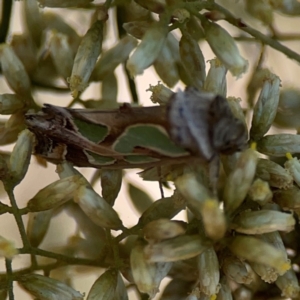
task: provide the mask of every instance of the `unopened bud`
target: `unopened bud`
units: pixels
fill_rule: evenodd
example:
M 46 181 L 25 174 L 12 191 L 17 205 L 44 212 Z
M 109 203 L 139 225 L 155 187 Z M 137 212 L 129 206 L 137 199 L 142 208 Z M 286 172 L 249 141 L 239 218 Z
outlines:
M 245 73 L 248 67 L 248 62 L 240 54 L 237 46 L 232 36 L 224 29 L 216 23 L 206 20 L 201 22 L 203 27 L 205 31 L 205 37 L 211 48 L 220 61 L 221 61 L 232 74 L 233 76 L 240 77 L 244 73 Z M 222 47 L 219 46 L 222 45 Z
M 81 177 L 77 175 L 75 175 L 56 181 L 42 189 L 30 200 L 27 205 L 28 209 L 32 212 L 36 212 L 48 210 L 59 206 L 72 199 L 73 199 L 74 195 L 80 184 L 84 184 Z
M 151 244 L 146 246 L 144 251 L 147 259 L 151 262 L 170 262 L 185 259 L 191 258 L 203 252 L 208 246 L 208 242 L 198 235 L 182 235 L 177 237 L 163 241 L 159 243 Z
M 286 153 L 300 153 L 300 135 L 292 134 L 276 134 L 274 135 L 267 135 L 260 139 L 257 143 L 257 150 L 263 154 L 278 157 L 282 157 L 286 155 Z
M 42 294 L 42 299 L 53 299 L 76 300 L 83 300 L 83 295 L 77 291 L 60 281 L 44 276 L 36 274 L 29 274 L 18 278 L 18 283 L 25 289 L 35 297 L 40 299 Z
M 0 60 L 2 71 L 9 85 L 13 91 L 19 95 L 23 96 L 27 96 L 31 94 L 31 86 L 29 77 L 26 71 L 24 66 L 20 60 L 16 55 L 13 50 L 9 45 L 5 44 L 0 44 Z
M 117 230 L 122 228 L 122 223 L 117 214 L 115 210 L 101 197 L 95 192 L 92 188 L 85 185 L 81 185 L 78 189 L 75 195 L 74 200 L 81 208 L 88 217 L 97 225 L 101 227 Z
M 154 243 L 152 242 L 159 241 L 169 239 L 185 233 L 185 229 L 179 221 L 173 221 L 166 219 L 159 219 L 148 223 L 143 229 L 144 238 L 148 241 Z
M 233 241 L 229 246 L 230 250 L 236 255 L 249 261 L 259 263 L 273 268 L 278 271 L 279 274 L 284 274 L 290 267 L 290 262 L 286 258 L 286 254 L 282 251 L 259 239 L 253 237 L 247 236 L 236 236 Z
M 13 114 L 24 108 L 25 104 L 21 99 L 20 97 L 14 94 L 3 94 L 1 95 L 0 96 L 0 114 L 6 115 L 7 114 Z
M 75 58 L 71 76 L 68 80 L 70 85 L 70 89 L 74 98 L 76 98 L 79 92 L 83 91 L 87 87 L 90 76 L 95 66 L 98 57 L 100 53 L 102 48 L 103 30 L 103 21 L 96 21 L 92 26 L 87 32 L 83 38 L 80 44 L 77 52 Z
M 189 33 L 184 31 L 182 35 L 181 39 L 179 43 L 179 49 L 180 53 L 181 61 L 189 77 L 189 80 L 192 86 L 193 86 L 200 90 L 202 89 L 205 79 L 206 75 L 205 70 L 205 66 L 206 68 L 204 57 L 198 43 Z
M 151 65 L 156 59 L 165 43 L 168 31 L 168 27 L 162 22 L 154 23 L 149 29 L 148 29 L 143 37 L 141 42 L 127 62 L 126 66 L 132 77 L 143 73 L 143 71 Z
M 0 257 L 4 257 L 8 259 L 12 259 L 17 253 L 18 255 L 18 251 L 15 247 L 13 243 L 13 242 L 10 241 L 1 236 L 0 237 Z
M 233 171 L 229 175 L 227 179 L 224 191 L 224 201 L 225 209 L 228 214 L 231 214 L 234 210 L 238 208 L 245 198 L 248 192 L 254 178 L 257 162 L 257 153 L 251 148 L 249 148 L 241 153 L 241 154 Z
M 219 265 L 218 258 L 215 251 L 213 247 L 210 247 L 204 251 L 197 257 L 199 277 L 200 291 L 209 296 L 217 295 L 219 289 L 220 271 Z
M 275 118 L 279 101 L 279 95 L 280 81 L 279 77 L 271 73 L 264 79 L 263 87 L 260 94 L 256 104 L 255 104 L 252 121 L 252 125 L 250 131 L 250 137 L 254 140 L 258 140 L 264 136 L 270 128 Z
M 97 81 L 101 80 L 110 73 L 114 71 L 117 66 L 127 60 L 129 55 L 133 49 L 137 46 L 137 40 L 130 36 L 126 36 L 119 41 L 116 45 L 105 52 L 102 53 L 100 58 L 98 61 L 92 74 L 92 80 Z
M 26 129 L 19 134 L 18 139 L 11 154 L 9 164 L 9 170 L 11 175 L 12 185 L 15 186 L 21 182 L 27 172 L 33 148 L 33 142 L 34 138 L 32 133 Z
M 219 239 L 223 237 L 226 231 L 226 222 L 225 217 L 223 212 L 220 208 L 217 200 L 211 197 L 209 190 L 197 181 L 194 175 L 190 174 L 186 174 L 178 178 L 175 182 L 176 186 L 183 195 L 187 201 L 188 206 L 194 215 L 202 220 L 204 225 L 205 231 L 208 236 L 213 239 Z
M 285 169 L 278 164 L 274 162 L 267 159 L 259 159 L 258 162 L 256 172 L 256 176 L 262 180 L 267 181 L 271 187 L 275 187 L 281 189 L 285 189 L 289 188 L 293 186 L 293 178 L 286 169 Z
M 236 217 L 233 220 L 231 224 L 231 228 L 238 232 L 246 234 L 259 234 L 276 231 L 276 230 L 289 232 L 294 229 L 295 224 L 295 220 L 292 214 L 284 213 L 278 211 L 270 210 L 263 210 L 265 209 L 257 211 L 245 211 L 241 213 Z

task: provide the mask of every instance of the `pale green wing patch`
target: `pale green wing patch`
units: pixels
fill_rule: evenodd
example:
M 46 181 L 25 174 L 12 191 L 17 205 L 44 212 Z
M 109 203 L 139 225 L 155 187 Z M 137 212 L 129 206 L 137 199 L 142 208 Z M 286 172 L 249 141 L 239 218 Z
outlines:
M 113 148 L 116 152 L 121 153 L 127 154 L 132 153 L 135 147 L 141 147 L 152 150 L 163 155 L 171 157 L 176 157 L 186 155 L 188 154 L 183 148 L 179 147 L 172 141 L 170 139 L 167 133 L 163 127 L 158 125 L 148 124 L 138 124 L 127 127 L 126 129 L 120 136 L 116 142 L 114 143 Z
M 102 166 L 109 165 L 113 164 L 116 160 L 116 159 L 109 157 L 99 155 L 87 150 L 83 150 L 87 158 L 89 163 L 94 165 L 97 166 Z
M 74 118 L 73 121 L 75 125 L 76 125 L 79 132 L 83 137 L 97 144 L 103 141 L 108 134 L 108 129 L 107 127 L 100 124 L 95 124 L 78 119 Z

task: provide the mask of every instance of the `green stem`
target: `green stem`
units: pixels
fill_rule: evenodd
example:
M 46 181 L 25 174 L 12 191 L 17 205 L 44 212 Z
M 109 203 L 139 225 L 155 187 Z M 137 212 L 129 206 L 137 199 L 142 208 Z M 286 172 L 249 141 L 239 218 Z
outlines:
M 12 260 L 10 259 L 5 259 L 6 270 L 7 286 L 9 298 L 9 300 L 14 300 L 13 285 L 13 277 L 12 264 Z
M 25 227 L 22 218 L 22 216 L 16 202 L 15 197 L 13 192 L 13 188 L 10 187 L 6 185 L 5 188 L 7 193 L 10 200 L 12 212 L 16 221 L 19 231 L 22 241 L 24 247 L 26 248 L 30 248 L 31 246 L 29 241 L 27 237 Z

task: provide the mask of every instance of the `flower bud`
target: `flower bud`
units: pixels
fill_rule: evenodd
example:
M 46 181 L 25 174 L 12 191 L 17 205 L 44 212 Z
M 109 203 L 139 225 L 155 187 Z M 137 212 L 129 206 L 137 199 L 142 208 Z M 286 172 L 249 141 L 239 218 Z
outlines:
M 81 185 L 78 189 L 74 197 L 74 201 L 78 204 L 88 217 L 97 225 L 101 227 L 117 230 L 121 229 L 123 225 L 117 214 L 113 208 L 101 197 L 95 192 L 92 188 L 85 185 Z
M 209 70 L 205 81 L 204 84 L 203 90 L 207 92 L 209 92 L 226 97 L 227 91 L 226 76 L 227 70 L 225 66 L 221 63 L 218 58 L 215 58 L 209 61 L 210 65 L 210 69 Z
M 191 258 L 203 252 L 209 245 L 207 241 L 202 238 L 198 235 L 182 235 L 177 237 L 163 241 L 159 243 L 151 244 L 147 245 L 144 250 L 147 260 L 151 262 L 170 262 L 185 259 Z
M 54 299 L 75 300 L 83 300 L 83 295 L 77 291 L 65 284 L 55 279 L 40 275 L 36 274 L 28 274 L 22 276 L 18 278 L 18 283 L 31 294 L 35 297 L 42 300 Z
M 96 21 L 92 26 L 87 32 L 83 38 L 79 46 L 78 50 L 76 54 L 72 71 L 71 76 L 68 80 L 73 97 L 76 98 L 79 92 L 81 92 L 87 87 L 90 76 L 95 66 L 98 57 L 100 53 L 102 48 L 103 30 L 103 21 Z
M 250 138 L 253 140 L 258 140 L 264 136 L 270 128 L 275 118 L 279 101 L 279 95 L 280 81 L 279 77 L 271 73 L 265 77 L 262 89 L 257 102 L 255 105 L 253 114 L 252 123 L 250 131 Z
M 150 97 L 150 98 L 153 103 L 157 103 L 161 105 L 166 105 L 169 101 L 171 96 L 174 94 L 172 90 L 169 89 L 159 82 L 158 83 L 158 84 L 154 86 L 150 85 L 149 87 L 150 88 L 145 91 L 149 91 L 153 93 L 152 94 Z
M 126 66 L 132 77 L 143 73 L 143 71 L 151 65 L 156 59 L 165 43 L 168 31 L 168 27 L 163 23 L 165 22 L 159 21 L 161 22 L 155 23 L 148 29 L 143 37 L 141 42 L 127 62 Z
M 154 62 L 153 65 L 155 69 L 156 72 L 163 82 L 169 87 L 173 87 L 179 80 L 179 73 L 177 63 L 176 54 L 173 53 L 173 48 L 169 46 L 171 45 L 167 42 L 161 50 L 158 56 Z
M 171 221 L 167 219 L 159 219 L 148 223 L 143 229 L 144 238 L 149 242 L 151 242 L 151 243 L 176 237 L 185 233 L 185 229 L 179 221 Z
M 292 187 L 293 183 L 293 179 L 291 175 L 282 167 L 278 164 L 272 161 L 265 159 L 259 159 L 258 162 L 256 172 L 256 176 L 262 180 L 267 181 L 271 187 L 275 187 L 280 189 L 284 189 Z
M 281 296 L 283 297 L 290 298 L 297 298 L 299 294 L 300 289 L 297 277 L 294 270 L 291 267 L 286 273 L 281 276 L 279 276 L 275 282 L 277 286 L 282 292 Z
M 92 74 L 92 80 L 96 81 L 100 81 L 110 73 L 114 71 L 117 66 L 127 60 L 129 55 L 133 49 L 138 45 L 136 39 L 130 36 L 126 36 L 120 40 L 115 46 L 106 51 L 102 53 L 100 58 L 98 61 Z
M 118 279 L 118 275 L 119 277 L 118 271 L 109 269 L 109 270 L 105 271 L 93 284 L 88 294 L 87 299 L 88 300 L 96 300 L 114 299 L 117 287 Z
M 14 147 L 10 157 L 9 165 L 9 169 L 11 176 L 11 184 L 14 186 L 18 185 L 22 180 L 27 172 L 33 148 L 33 144 L 34 138 L 33 133 L 26 129 L 19 134 L 18 139 Z
M 249 195 L 252 200 L 257 202 L 260 206 L 264 205 L 272 200 L 273 193 L 272 192 L 268 183 L 267 182 L 260 179 L 256 179 L 253 183 L 249 191 Z
M 108 204 L 109 203 L 112 207 L 114 204 L 115 200 L 117 197 L 119 193 L 122 183 L 122 170 L 118 169 L 103 169 L 101 172 L 101 178 L 102 196 Z
M 290 264 L 286 257 L 286 253 L 263 241 L 259 239 L 253 237 L 247 236 L 236 236 L 233 240 L 229 247 L 232 252 L 236 255 L 251 262 L 259 263 L 273 268 L 278 271 L 279 274 L 283 274 L 290 268 Z
M 138 240 L 135 245 L 131 251 L 130 257 L 130 261 L 131 269 L 135 284 L 136 284 L 139 291 L 143 293 L 147 293 L 152 299 L 158 291 L 158 287 L 155 280 L 156 272 L 156 264 L 147 261 L 144 253 L 144 249 L 146 244 L 142 240 Z
M 70 176 L 59 180 L 54 182 L 42 189 L 29 201 L 27 205 L 28 209 L 32 212 L 36 212 L 43 211 L 58 207 L 68 201 L 72 199 L 77 192 L 78 187 L 80 184 L 84 184 L 84 182 L 80 176 L 76 175 L 74 176 Z
M 1 95 L 0 96 L 0 114 L 6 115 L 7 114 L 13 114 L 24 108 L 25 104 L 20 98 L 20 97 L 14 94 L 3 94 Z
M 69 42 L 69 37 L 66 35 L 61 33 L 54 30 L 53 30 L 49 32 L 49 50 L 54 64 L 57 71 L 65 80 L 69 77 L 71 76 L 74 60 L 73 52 Z
M 212 198 L 209 191 L 201 184 L 197 180 L 192 174 L 186 174 L 176 179 L 175 184 L 176 186 L 183 195 L 187 201 L 187 205 L 195 216 L 203 221 L 204 228 L 206 233 L 210 238 L 215 239 L 219 239 L 223 237 L 226 231 L 226 222 L 225 217 L 223 211 L 219 208 L 219 204 L 217 200 Z
M 283 210 L 292 210 L 299 209 L 300 207 L 300 190 L 298 187 L 294 186 L 293 187 L 286 190 L 278 190 L 274 192 L 273 201 L 279 205 Z
M 202 90 L 206 75 L 205 70 L 206 65 L 205 64 L 204 57 L 197 41 L 193 39 L 191 35 L 188 32 L 184 31 L 182 35 L 181 39 L 179 43 L 179 47 L 181 62 L 187 73 L 189 77 L 190 84 L 200 90 Z
M 210 247 L 204 251 L 197 257 L 199 277 L 200 291 L 209 296 L 217 295 L 219 288 L 220 272 L 218 258 L 215 251 L 213 247 Z
M 257 154 L 254 149 L 249 148 L 241 153 L 241 154 L 233 171 L 229 175 L 226 182 L 223 196 L 224 200 L 225 209 L 226 213 L 231 214 L 238 208 L 245 198 L 248 192 L 254 178 L 257 162 Z
M 5 237 L 0 236 L 0 257 L 4 257 L 8 259 L 12 259 L 14 256 L 18 254 L 18 250 L 15 248 L 14 243 L 4 238 Z
M 205 31 L 205 37 L 211 48 L 217 57 L 225 66 L 232 74 L 233 76 L 240 77 L 244 73 L 245 73 L 248 67 L 248 62 L 240 54 L 237 45 L 232 37 L 227 31 L 217 24 L 213 22 L 206 20 L 201 21 L 203 27 Z
M 227 277 L 229 279 L 241 284 L 249 284 L 253 281 L 253 277 L 251 272 L 249 272 L 249 270 L 243 260 L 239 259 L 239 258 L 228 251 L 226 251 L 222 256 L 221 262 L 220 262 L 222 270 Z
M 274 10 L 270 4 L 269 1 L 251 0 L 247 0 L 246 3 L 246 11 L 251 14 L 254 18 L 258 19 L 264 23 L 265 25 L 270 26 L 273 22 L 273 12 Z
M 300 135 L 290 134 L 276 134 L 274 135 L 267 135 L 260 139 L 257 143 L 257 150 L 263 154 L 277 157 L 281 157 L 286 155 L 286 153 L 300 153 Z
M 29 77 L 26 71 L 24 66 L 20 60 L 16 55 L 13 50 L 9 45 L 5 44 L 0 44 L 0 62 L 3 73 L 9 85 L 14 92 L 23 97 L 31 95 L 31 86 Z
M 259 234 L 276 231 L 276 230 L 289 232 L 294 229 L 295 224 L 295 220 L 292 214 L 284 213 L 278 211 L 270 210 L 263 210 L 265 209 L 257 211 L 245 211 L 241 213 L 236 217 L 233 220 L 230 226 L 233 229 L 238 232 L 246 234 Z
M 48 210 L 46 211 L 37 212 L 33 213 L 29 213 L 28 217 L 29 215 L 27 226 L 27 236 L 30 242 L 31 246 L 36 247 L 38 247 L 43 240 L 48 230 L 52 216 L 53 216 L 53 210 Z
M 233 115 L 238 119 L 244 123 L 245 127 L 246 128 L 247 128 L 247 124 L 245 118 L 244 112 L 243 109 L 240 104 L 242 99 L 233 97 L 228 97 L 227 100 L 227 102 L 230 108 Z

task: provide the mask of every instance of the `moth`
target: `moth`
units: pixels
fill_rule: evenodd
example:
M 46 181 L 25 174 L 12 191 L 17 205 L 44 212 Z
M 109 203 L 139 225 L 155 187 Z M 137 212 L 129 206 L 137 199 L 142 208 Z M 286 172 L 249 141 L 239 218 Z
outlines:
M 56 164 L 67 160 L 80 167 L 109 168 L 145 168 L 167 164 L 175 164 L 197 160 L 209 162 L 221 154 L 230 154 L 240 150 L 245 147 L 248 138 L 247 129 L 243 122 L 233 115 L 226 99 L 220 96 L 200 91 L 192 87 L 188 87 L 185 91 L 179 91 L 171 96 L 168 105 L 164 106 L 138 107 L 132 107 L 128 104 L 123 104 L 119 109 L 111 110 L 93 110 L 65 108 L 46 104 L 40 112 L 26 115 L 26 120 L 28 127 L 36 136 L 35 154 L 43 157 L 47 160 Z

